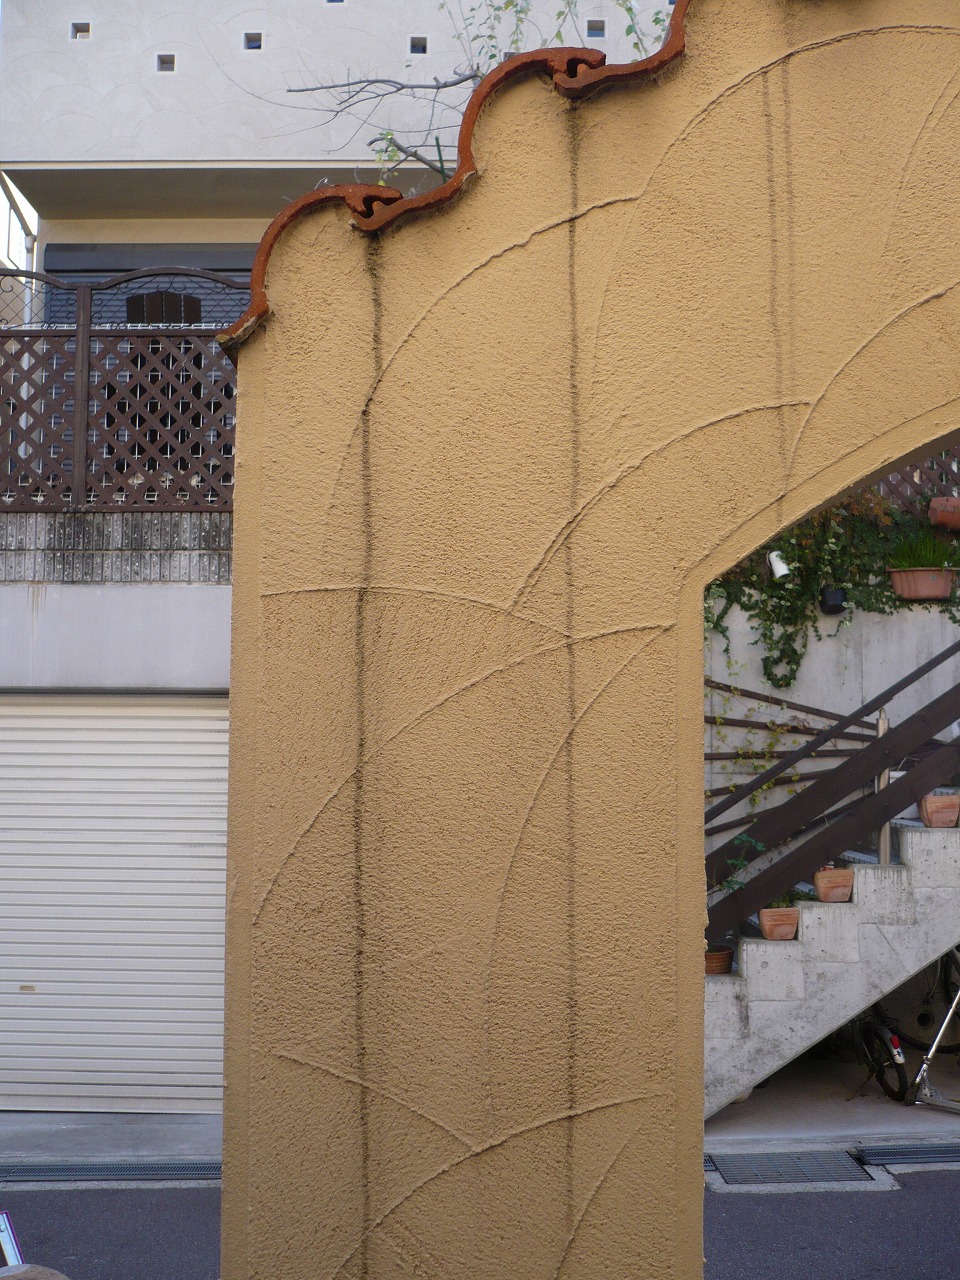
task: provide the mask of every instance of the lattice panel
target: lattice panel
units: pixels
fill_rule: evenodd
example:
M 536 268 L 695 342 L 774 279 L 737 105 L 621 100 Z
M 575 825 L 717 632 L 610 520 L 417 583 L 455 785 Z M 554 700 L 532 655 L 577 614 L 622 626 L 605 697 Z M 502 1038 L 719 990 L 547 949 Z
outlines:
M 234 369 L 210 333 L 184 329 L 152 333 L 93 330 L 90 351 L 90 410 L 87 451 L 87 503 L 97 509 L 226 510 L 232 501 L 235 413 Z
M 878 486 L 879 490 L 903 510 L 925 520 L 930 498 L 937 496 L 955 496 L 960 494 L 960 446 L 956 446 L 930 459 L 905 465 L 898 471 L 885 478 Z
M 76 339 L 75 333 L 3 328 L 0 332 L 0 511 L 67 510 L 73 501 L 73 442 Z

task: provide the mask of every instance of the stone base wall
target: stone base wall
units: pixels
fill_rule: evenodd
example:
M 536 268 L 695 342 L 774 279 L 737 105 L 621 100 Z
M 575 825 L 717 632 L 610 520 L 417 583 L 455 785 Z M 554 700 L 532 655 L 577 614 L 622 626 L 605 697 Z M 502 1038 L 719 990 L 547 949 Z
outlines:
M 231 574 L 232 514 L 221 512 L 161 513 L 0 513 L 0 583 L 194 583 L 229 584 Z

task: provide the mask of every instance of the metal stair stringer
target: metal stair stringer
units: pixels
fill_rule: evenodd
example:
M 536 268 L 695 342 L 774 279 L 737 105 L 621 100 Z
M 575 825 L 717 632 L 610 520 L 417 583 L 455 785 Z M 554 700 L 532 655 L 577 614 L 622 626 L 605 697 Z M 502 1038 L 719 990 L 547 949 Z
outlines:
M 852 902 L 844 904 L 802 903 L 798 939 L 787 943 L 745 938 L 741 943 L 738 975 L 707 977 L 705 997 L 705 1116 L 710 1116 L 894 989 L 960 941 L 960 829 L 931 829 L 899 822 L 901 865 L 856 867 Z

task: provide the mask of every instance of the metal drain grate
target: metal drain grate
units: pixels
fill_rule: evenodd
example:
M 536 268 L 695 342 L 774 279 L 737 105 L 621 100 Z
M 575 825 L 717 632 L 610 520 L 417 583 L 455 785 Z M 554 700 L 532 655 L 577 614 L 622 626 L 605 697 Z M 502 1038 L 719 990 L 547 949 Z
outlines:
M 856 1148 L 857 1157 L 867 1164 L 884 1165 L 895 1163 L 920 1164 L 932 1164 L 960 1162 L 960 1144 L 916 1144 L 864 1146 Z
M 729 1185 L 784 1185 L 872 1181 L 870 1175 L 847 1152 L 800 1152 L 739 1155 L 716 1155 L 712 1157 L 716 1169 Z
M 215 1180 L 221 1178 L 221 1162 L 216 1160 L 121 1159 L 117 1160 L 35 1161 L 0 1161 L 0 1182 L 95 1181 L 192 1180 Z
M 711 1156 L 707 1154 L 704 1154 L 703 1163 L 704 1172 L 709 1172 L 716 1171 L 716 1166 Z

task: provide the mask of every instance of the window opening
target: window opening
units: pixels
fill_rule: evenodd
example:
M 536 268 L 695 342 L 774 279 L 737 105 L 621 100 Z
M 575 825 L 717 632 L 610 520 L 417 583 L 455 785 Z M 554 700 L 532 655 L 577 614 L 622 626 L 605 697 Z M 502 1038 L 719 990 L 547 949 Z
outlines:
M 409 44 L 410 53 L 420 55 L 426 54 L 428 50 L 428 40 L 426 36 L 411 36 Z
M 587 19 L 587 38 L 604 38 L 606 34 L 605 25 L 605 20 L 601 19 Z
M 91 30 L 91 24 L 88 22 L 71 22 L 70 34 L 72 40 L 85 40 L 90 38 Z
M 158 72 L 174 72 L 176 60 L 174 54 L 158 54 L 156 68 Z
M 244 41 L 244 48 L 248 50 L 261 50 L 263 38 L 261 32 L 246 32 L 243 37 Z
M 158 290 L 131 295 L 126 300 L 126 312 L 127 322 L 133 324 L 198 324 L 202 321 L 201 300 L 193 295 L 167 290 Z

